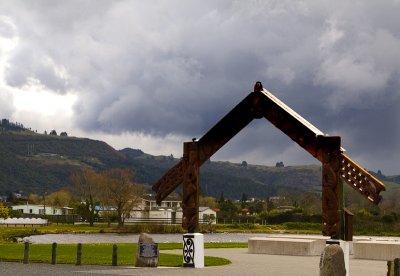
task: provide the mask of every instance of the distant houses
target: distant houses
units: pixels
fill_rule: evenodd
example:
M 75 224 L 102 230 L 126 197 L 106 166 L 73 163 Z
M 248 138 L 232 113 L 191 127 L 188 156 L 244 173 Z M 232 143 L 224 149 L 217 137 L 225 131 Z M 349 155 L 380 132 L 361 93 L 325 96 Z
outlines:
M 17 205 L 11 206 L 11 209 L 17 211 L 21 212 L 21 214 L 28 215 L 69 215 L 73 214 L 73 208 L 67 207 L 56 207 L 32 204 L 26 204 L 22 205 Z
M 181 200 L 177 197 L 170 196 L 163 200 L 160 207 L 157 205 L 155 197 L 152 195 L 143 195 L 139 204 L 130 212 L 129 217 L 124 221 L 127 223 L 155 223 L 178 224 L 182 223 L 183 212 L 181 206 Z M 48 216 L 56 215 L 60 216 L 67 215 L 73 215 L 74 211 L 73 208 L 67 207 L 57 207 L 34 204 L 21 204 L 11 206 L 11 209 L 20 213 L 25 216 L 33 216 L 31 217 L 47 215 Z M 209 207 L 199 207 L 199 223 L 206 223 L 210 222 L 210 218 L 213 218 L 211 223 L 216 223 L 217 212 Z M 116 208 L 109 206 L 96 206 L 96 212 L 100 218 L 102 217 L 106 217 L 107 214 L 116 212 Z

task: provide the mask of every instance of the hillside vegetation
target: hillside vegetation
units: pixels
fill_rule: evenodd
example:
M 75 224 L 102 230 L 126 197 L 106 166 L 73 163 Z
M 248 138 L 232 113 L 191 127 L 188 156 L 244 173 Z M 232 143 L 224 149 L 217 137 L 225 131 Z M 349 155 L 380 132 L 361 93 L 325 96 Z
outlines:
M 83 138 L 40 134 L 24 129 L 15 129 L 9 130 L 1 129 L 0 134 L 0 195 L 6 195 L 10 192 L 19 191 L 41 194 L 45 192 L 52 192 L 69 185 L 69 178 L 71 174 L 87 167 L 99 171 L 114 167 L 127 167 L 134 171 L 137 182 L 150 186 L 154 183 L 179 160 L 172 156 L 153 156 L 136 149 L 125 149 L 117 151 L 104 142 Z M 321 191 L 321 169 L 319 165 L 276 167 L 249 165 L 245 162 L 238 164 L 227 162 L 214 162 L 208 161 L 201 167 L 200 176 L 201 190 L 203 194 L 218 197 L 223 194 L 225 198 L 239 199 L 244 192 L 249 197 L 264 198 L 288 191 Z M 386 177 L 388 181 L 397 182 L 398 176 Z

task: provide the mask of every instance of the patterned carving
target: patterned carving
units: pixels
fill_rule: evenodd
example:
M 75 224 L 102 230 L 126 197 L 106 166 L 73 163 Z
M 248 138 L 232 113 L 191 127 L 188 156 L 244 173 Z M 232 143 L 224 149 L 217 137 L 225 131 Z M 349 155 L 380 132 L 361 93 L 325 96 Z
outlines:
M 342 153 L 341 158 L 341 166 L 340 175 L 343 180 L 352 187 L 356 190 L 363 196 L 373 203 L 378 204 L 381 199 L 380 192 L 385 190 L 385 185 L 362 168 L 356 163 L 347 156 Z
M 338 176 L 337 172 L 333 166 L 329 163 L 325 163 L 322 167 L 322 206 L 323 228 L 323 235 L 338 239 L 340 232 L 340 216 L 339 195 Z
M 184 145 L 184 156 L 183 161 L 188 163 L 185 165 L 186 169 L 184 176 L 183 192 L 182 205 L 183 212 L 182 227 L 192 234 L 198 227 L 198 203 L 199 177 L 198 154 L 198 142 L 185 142 Z
M 195 252 L 194 239 L 193 241 L 194 236 L 188 235 L 184 235 L 183 239 L 184 239 L 183 257 L 184 263 L 184 267 L 194 267 L 194 260 Z
M 341 138 L 337 136 L 324 136 L 320 135 L 316 137 L 316 154 L 322 163 L 322 199 L 323 235 L 330 236 L 335 239 L 340 239 L 341 206 L 340 207 L 339 178 L 341 146 Z

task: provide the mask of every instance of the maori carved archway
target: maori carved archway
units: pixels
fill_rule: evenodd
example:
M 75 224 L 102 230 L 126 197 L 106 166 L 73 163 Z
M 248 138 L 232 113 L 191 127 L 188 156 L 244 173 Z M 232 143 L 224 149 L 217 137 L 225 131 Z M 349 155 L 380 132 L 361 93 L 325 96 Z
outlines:
M 369 201 L 375 204 L 379 203 L 381 199 L 380 192 L 385 190 L 385 186 L 356 163 L 344 154 L 344 150 L 341 146 L 341 137 L 326 135 L 278 99 L 263 87 L 261 83 L 257 82 L 253 91 L 246 97 L 213 127 L 198 141 L 184 142 L 183 158 L 160 179 L 153 186 L 158 204 L 183 183 L 183 198 L 182 202 L 183 214 L 182 227 L 190 232 L 194 232 L 198 226 L 199 167 L 254 119 L 265 118 L 322 163 L 322 190 L 323 234 L 336 239 L 340 238 L 340 230 L 343 214 L 340 205 L 340 180 L 344 181 L 356 190 Z

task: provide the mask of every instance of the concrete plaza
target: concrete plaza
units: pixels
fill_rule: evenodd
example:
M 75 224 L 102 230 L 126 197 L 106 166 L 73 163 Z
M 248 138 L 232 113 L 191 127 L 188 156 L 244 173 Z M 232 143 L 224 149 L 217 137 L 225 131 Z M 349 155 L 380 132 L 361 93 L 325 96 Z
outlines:
M 247 275 L 252 276 L 261 275 L 265 276 L 269 275 L 273 276 L 290 275 L 302 276 L 319 275 L 319 256 L 296 256 L 253 254 L 247 254 L 248 248 L 241 248 L 239 249 L 206 249 L 206 255 L 226 258 L 232 261 L 232 264 L 226 266 L 212 267 L 208 267 L 200 269 L 184 268 L 138 268 L 127 266 L 120 266 L 116 267 L 108 266 L 88 266 L 37 264 L 34 263 L 25 265 L 21 263 L 0 262 L 0 275 L 13 276 L 27 275 L 32 276 L 74 275 L 78 276 L 91 275 L 139 275 L 143 276 L 150 275 L 178 276 L 183 275 L 225 275 L 240 276 Z M 387 268 L 386 261 L 378 261 L 355 259 L 350 259 L 350 276 L 362 276 L 366 275 L 371 276 L 386 275 Z M 174 253 L 179 254 L 182 252 L 174 250 L 167 253 Z

